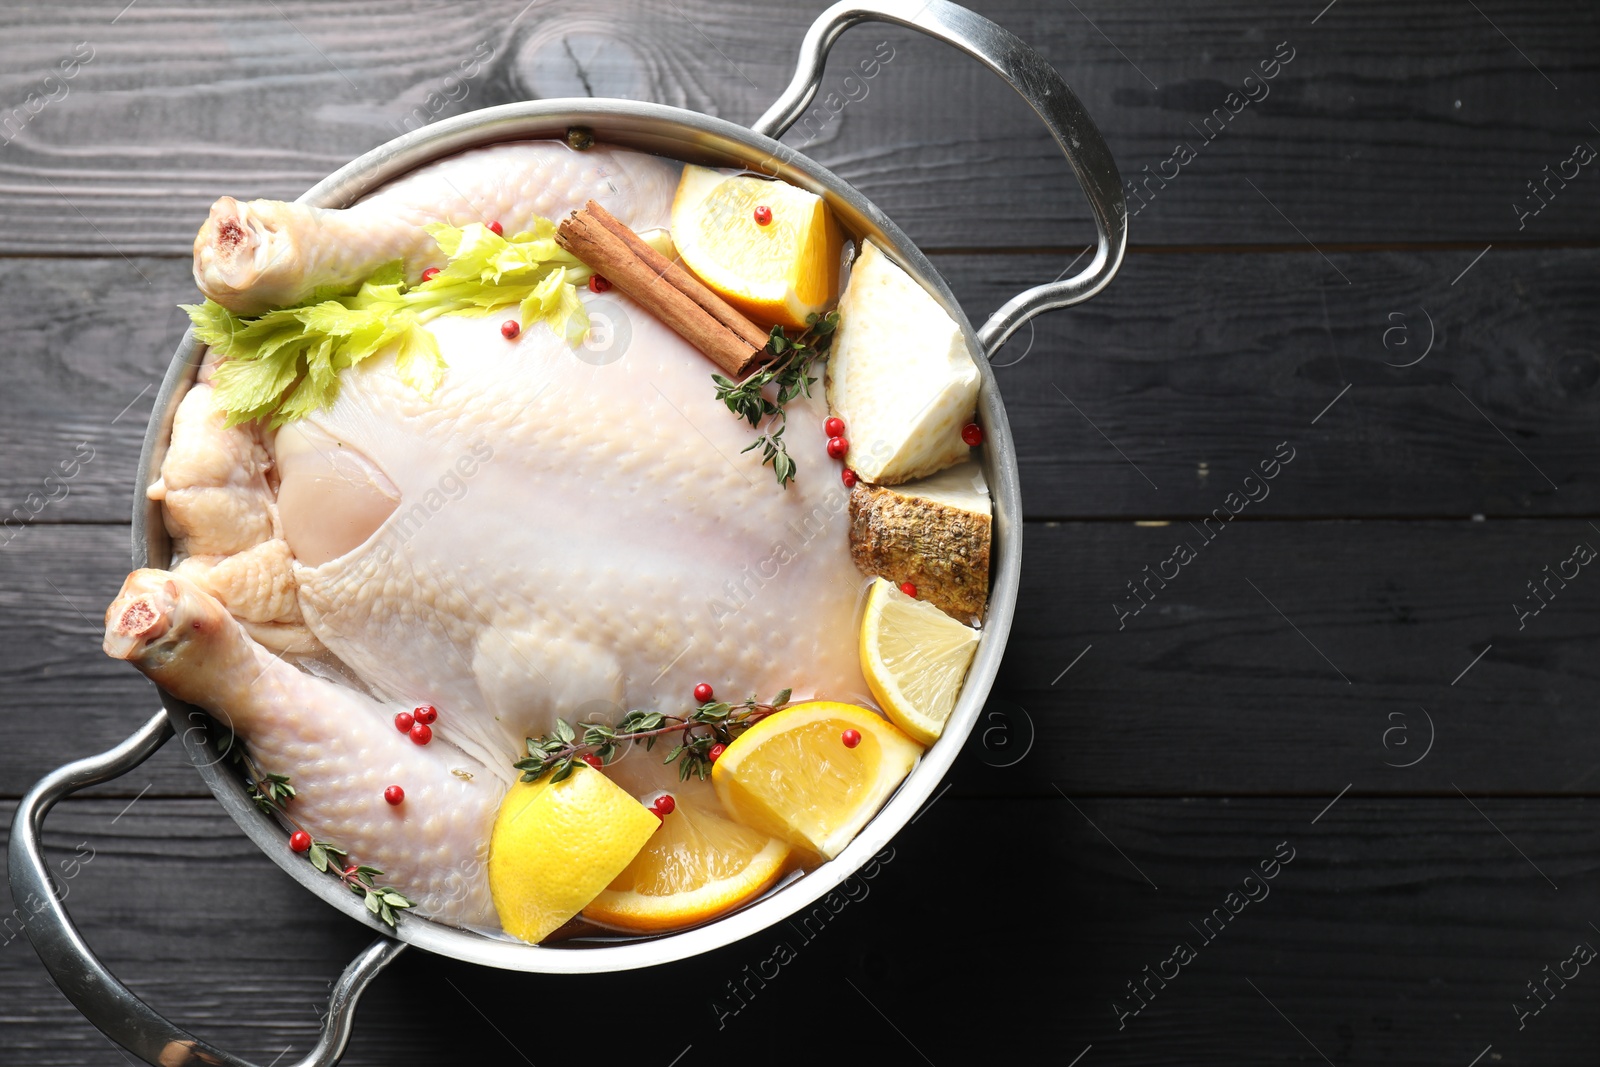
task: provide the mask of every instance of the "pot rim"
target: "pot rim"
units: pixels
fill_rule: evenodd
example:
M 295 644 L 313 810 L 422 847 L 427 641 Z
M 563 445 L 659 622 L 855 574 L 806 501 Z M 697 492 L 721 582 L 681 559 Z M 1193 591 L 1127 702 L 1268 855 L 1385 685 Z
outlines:
M 224 767 L 214 722 L 202 710 L 160 692 L 169 719 L 209 789 L 243 831 L 287 874 L 342 913 L 384 934 L 442 956 L 504 969 L 544 973 L 596 973 L 647 967 L 699 955 L 758 933 L 807 907 L 859 872 L 921 811 L 969 738 L 995 679 L 1012 623 L 1020 575 L 1022 513 L 1014 443 L 994 375 L 971 323 L 930 261 L 886 215 L 833 172 L 769 137 L 721 119 L 663 104 L 613 99 L 550 99 L 497 105 L 434 123 L 373 148 L 314 185 L 297 201 L 321 207 L 345 207 L 402 173 L 471 148 L 512 140 L 561 139 L 570 126 L 588 126 L 597 141 L 637 149 L 688 162 L 742 167 L 785 180 L 823 196 L 852 240 L 870 239 L 925 286 L 960 325 L 980 373 L 978 413 L 986 438 L 978 457 L 988 483 L 993 511 L 991 594 L 978 649 L 945 731 L 861 832 L 837 857 L 802 875 L 794 874 L 735 912 L 685 930 L 659 935 L 576 938 L 551 945 L 533 945 L 466 930 L 408 914 L 392 929 L 379 923 L 347 889 L 283 847 L 283 830 L 249 800 L 242 778 Z M 157 503 L 147 500 L 144 488 L 157 478 L 177 405 L 196 375 L 204 349 L 189 330 L 178 344 L 147 426 L 134 493 L 132 563 L 136 567 L 169 565 L 171 549 Z

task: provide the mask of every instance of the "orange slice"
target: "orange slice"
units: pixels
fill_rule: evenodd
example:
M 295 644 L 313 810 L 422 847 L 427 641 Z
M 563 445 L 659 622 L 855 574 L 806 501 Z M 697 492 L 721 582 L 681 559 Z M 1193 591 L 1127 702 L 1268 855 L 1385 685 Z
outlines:
M 894 726 L 868 709 L 841 703 L 818 701 L 799 704 L 765 718 L 736 739 L 713 765 L 712 782 L 725 809 L 741 822 L 832 859 L 838 854 L 877 811 L 916 762 L 923 748 Z M 845 743 L 845 731 L 854 731 L 854 748 Z
M 719 813 L 715 798 L 700 784 L 701 795 L 690 789 L 673 790 L 675 809 L 663 817 L 662 826 L 622 872 L 583 909 L 584 918 L 606 925 L 636 932 L 655 932 L 688 926 L 717 917 L 760 894 L 778 878 L 790 853 L 788 843 L 730 820 Z

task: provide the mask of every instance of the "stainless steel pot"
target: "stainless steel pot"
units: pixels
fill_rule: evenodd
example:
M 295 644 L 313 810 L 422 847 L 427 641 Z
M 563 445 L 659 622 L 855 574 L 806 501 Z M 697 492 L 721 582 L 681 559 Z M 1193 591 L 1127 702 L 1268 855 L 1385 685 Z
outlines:
M 1118 172 L 1099 133 L 1073 93 L 1043 58 L 998 25 L 945 0 L 845 1 L 825 11 L 804 37 L 797 72 L 784 93 L 751 130 L 683 109 L 621 100 L 561 99 L 497 106 L 446 120 L 395 139 L 358 158 L 309 190 L 300 201 L 329 208 L 348 205 L 386 181 L 437 158 L 507 139 L 560 138 L 571 125 L 589 126 L 597 139 L 683 160 L 759 170 L 823 195 L 848 233 L 872 240 L 922 282 L 963 326 L 973 350 L 989 356 L 1024 322 L 1043 311 L 1079 303 L 1103 289 L 1120 266 L 1126 241 L 1126 215 Z M 333 1064 L 343 1052 L 361 990 L 408 944 L 457 959 L 506 969 L 551 973 L 586 973 L 645 967 L 696 955 L 756 933 L 817 900 L 863 866 L 921 808 L 948 770 L 977 720 L 997 672 L 1012 618 L 1020 573 L 1021 511 L 1014 443 L 991 369 L 983 358 L 979 410 L 987 437 L 981 456 L 993 497 L 995 542 L 992 596 L 979 650 L 946 731 L 874 819 L 837 858 L 768 892 L 758 901 L 713 923 L 665 936 L 579 939 L 548 947 L 496 939 L 407 915 L 393 931 L 379 924 L 347 890 L 283 848 L 283 830 L 251 803 L 239 775 L 220 765 L 210 720 L 199 710 L 162 694 L 163 708 L 129 739 L 107 752 L 63 766 L 37 783 L 17 808 L 8 868 L 14 900 L 38 902 L 25 927 L 30 939 L 61 990 L 104 1033 L 153 1065 L 249 1064 L 194 1037 L 140 1001 L 99 962 L 65 913 L 49 874 L 41 843 L 43 819 L 60 798 L 133 769 L 177 732 L 208 787 L 241 828 L 292 877 L 333 907 L 382 935 L 350 964 L 334 988 L 323 1033 L 300 1067 Z M 774 140 L 802 115 L 820 88 L 827 51 L 845 29 L 870 20 L 906 26 L 960 48 L 1004 78 L 1026 100 L 1055 137 L 1086 194 L 1098 231 L 1093 260 L 1080 273 L 1017 294 L 975 331 L 930 262 L 884 214 L 840 178 Z M 159 515 L 142 491 L 160 468 L 177 403 L 193 380 L 204 349 L 186 335 L 174 356 L 146 432 L 133 513 L 133 566 L 166 566 L 171 552 Z

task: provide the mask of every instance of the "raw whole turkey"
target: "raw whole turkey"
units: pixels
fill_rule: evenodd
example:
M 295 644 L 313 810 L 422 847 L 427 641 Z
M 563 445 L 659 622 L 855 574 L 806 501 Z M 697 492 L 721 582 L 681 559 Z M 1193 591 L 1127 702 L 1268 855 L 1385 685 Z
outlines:
M 205 368 L 178 408 L 169 450 L 150 496 L 162 502 L 177 561 L 171 570 L 136 570 L 107 612 L 106 650 L 236 730 L 264 771 L 293 773 L 296 816 L 315 837 L 339 842 L 356 862 L 377 866 L 431 918 L 481 930 L 499 927 L 483 873 L 491 825 L 527 738 L 549 731 L 556 717 L 612 719 L 626 709 L 681 711 L 700 680 L 736 695 L 781 691 L 859 702 L 868 695 L 856 656 L 854 618 L 862 583 L 849 555 L 845 490 L 825 452 L 821 398 L 793 405 L 789 445 L 802 475 L 784 490 L 748 451 L 749 429 L 714 398 L 707 358 L 615 291 L 584 297 L 609 344 L 575 348 L 541 324 L 508 341 L 495 318 L 446 316 L 429 323 L 448 369 L 432 397 L 406 385 L 383 355 L 343 371 L 335 404 L 272 433 L 255 423 L 226 428 Z M 422 224 L 503 220 L 508 233 L 533 217 L 560 218 L 593 198 L 637 231 L 666 226 L 680 168 L 662 158 L 602 147 L 579 153 L 558 142 L 524 142 L 477 150 L 423 168 L 343 211 L 223 198 L 196 243 L 196 277 L 204 292 L 241 314 L 301 300 L 320 287 L 345 285 L 398 258 L 413 279 L 439 255 Z M 432 744 L 418 745 L 394 726 L 395 714 L 426 703 L 439 709 Z M 404 785 L 404 806 L 384 802 L 388 784 Z

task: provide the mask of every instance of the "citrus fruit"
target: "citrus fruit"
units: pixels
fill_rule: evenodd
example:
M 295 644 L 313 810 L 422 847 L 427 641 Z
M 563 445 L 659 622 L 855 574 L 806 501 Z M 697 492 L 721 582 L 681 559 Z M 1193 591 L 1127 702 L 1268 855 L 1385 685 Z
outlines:
M 490 892 L 502 925 L 507 932 L 532 943 L 540 941 L 577 914 L 625 868 L 661 825 L 653 813 L 598 771 L 579 765 L 568 778 L 554 783 L 550 774 L 534 783 L 516 783 L 503 799 L 492 833 L 488 863 Z
M 799 704 L 768 716 L 734 740 L 712 767 L 712 781 L 718 798 L 730 814 L 743 823 L 830 858 L 838 854 L 875 813 L 912 768 L 922 747 L 872 711 L 850 704 L 816 701 Z M 859 734 L 848 744 L 846 730 Z
M 837 292 L 843 235 L 821 197 L 788 184 L 744 175 L 730 177 L 709 168 L 686 165 L 671 211 L 671 237 L 683 262 L 712 290 L 757 322 L 803 328 L 809 315 L 823 311 Z M 758 209 L 765 209 L 766 224 L 757 221 Z
M 875 698 L 895 724 L 921 743 L 931 744 L 940 734 L 954 706 L 977 647 L 978 632 L 953 619 L 928 602 L 915 599 L 880 577 L 870 589 L 860 632 L 860 660 L 863 673 Z
M 662 825 L 627 867 L 582 910 L 586 919 L 630 931 L 653 932 L 693 925 L 716 917 L 759 895 L 779 877 L 790 852 L 787 842 L 729 820 L 722 813 L 714 795 L 703 783 L 671 789 L 674 805 L 662 818 Z

